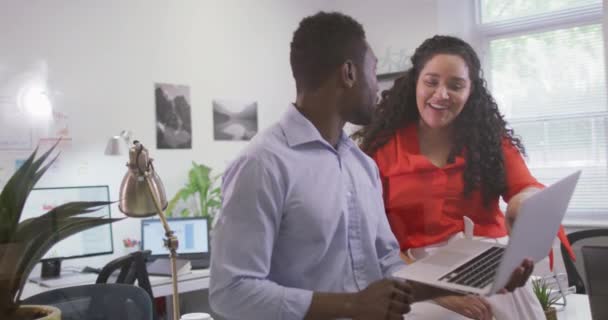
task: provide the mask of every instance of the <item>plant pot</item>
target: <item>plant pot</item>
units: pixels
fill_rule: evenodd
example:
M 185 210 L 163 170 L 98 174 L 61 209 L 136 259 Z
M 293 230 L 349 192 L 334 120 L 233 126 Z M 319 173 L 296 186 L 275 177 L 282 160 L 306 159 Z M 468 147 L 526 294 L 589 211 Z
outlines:
M 50 306 L 36 305 L 21 305 L 17 310 L 13 316 L 9 320 L 13 319 L 26 320 L 61 320 L 61 312 L 58 308 Z
M 557 320 L 557 312 L 555 308 L 554 307 L 550 307 L 544 311 L 546 319 L 549 320 Z

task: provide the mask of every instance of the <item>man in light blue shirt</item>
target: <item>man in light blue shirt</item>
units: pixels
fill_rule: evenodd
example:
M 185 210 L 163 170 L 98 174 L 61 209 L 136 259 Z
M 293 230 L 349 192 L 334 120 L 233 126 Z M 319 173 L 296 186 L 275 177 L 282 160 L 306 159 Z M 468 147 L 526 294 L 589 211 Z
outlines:
M 376 58 L 366 41 L 362 25 L 342 13 L 320 13 L 302 20 L 291 44 L 291 63 L 298 93 L 296 103 L 288 106 L 280 122 L 258 134 L 225 172 L 222 185 L 223 197 L 222 212 L 213 233 L 210 288 L 210 300 L 213 311 L 228 319 L 312 319 L 348 318 L 363 319 L 401 319 L 403 314 L 409 312 L 409 303 L 449 293 L 444 291 L 388 278 L 394 271 L 405 266 L 399 255 L 399 248 L 386 219 L 377 167 L 343 132 L 345 122 L 364 124 L 369 122 L 377 99 Z

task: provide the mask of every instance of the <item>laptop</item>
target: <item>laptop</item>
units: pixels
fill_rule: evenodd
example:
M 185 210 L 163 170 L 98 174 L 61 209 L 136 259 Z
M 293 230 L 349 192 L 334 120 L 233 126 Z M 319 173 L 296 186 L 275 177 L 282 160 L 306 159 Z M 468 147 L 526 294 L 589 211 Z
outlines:
M 584 265 L 586 277 L 587 290 L 589 297 L 592 319 L 596 320 L 604 319 L 608 319 L 608 276 L 606 276 L 606 271 L 608 268 L 608 246 L 583 246 L 582 250 L 584 261 Z
M 525 258 L 530 258 L 537 262 L 546 257 L 551 248 L 570 201 L 581 172 L 577 171 L 533 195 L 522 202 L 521 209 L 512 229 L 509 242 L 506 246 L 496 243 L 479 240 L 467 239 L 460 239 L 452 242 L 428 256 L 394 273 L 395 277 L 419 282 L 453 291 L 481 295 L 493 295 L 506 286 L 513 272 Z
M 209 228 L 210 224 L 207 218 L 199 217 L 191 217 L 187 218 L 169 218 L 167 221 L 170 227 L 174 232 L 179 242 L 178 251 L 178 259 L 189 260 L 192 269 L 204 269 L 209 267 L 210 255 Z M 150 250 L 149 262 L 160 258 L 164 259 L 168 259 L 169 250 L 164 247 L 163 241 L 165 232 L 160 219 L 145 219 L 141 221 L 141 242 L 142 250 Z

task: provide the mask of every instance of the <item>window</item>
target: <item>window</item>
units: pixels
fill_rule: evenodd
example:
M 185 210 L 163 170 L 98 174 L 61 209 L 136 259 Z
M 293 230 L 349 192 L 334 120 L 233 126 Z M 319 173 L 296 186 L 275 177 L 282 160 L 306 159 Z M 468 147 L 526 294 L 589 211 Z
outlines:
M 523 18 L 541 14 L 550 13 L 563 10 L 569 10 L 578 9 L 587 6 L 594 6 L 602 2 L 597 0 L 481 0 L 481 21 L 483 24 L 514 19 L 519 18 Z
M 526 148 L 528 167 L 541 182 L 549 184 L 579 168 L 583 172 L 566 218 L 565 224 L 581 224 L 590 221 L 608 223 L 608 117 L 604 37 L 602 25 L 602 0 L 480 0 L 478 4 L 480 31 L 484 48 L 482 57 L 491 90 L 502 112 L 517 135 L 521 137 Z

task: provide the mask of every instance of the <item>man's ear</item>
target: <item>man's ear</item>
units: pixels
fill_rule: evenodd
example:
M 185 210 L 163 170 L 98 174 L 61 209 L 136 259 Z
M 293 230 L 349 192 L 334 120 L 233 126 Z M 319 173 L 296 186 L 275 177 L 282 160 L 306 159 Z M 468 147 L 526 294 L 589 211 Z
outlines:
M 342 66 L 342 74 L 341 72 L 342 77 L 342 81 L 345 85 L 346 87 L 351 88 L 353 87 L 356 81 L 357 77 L 356 67 L 354 63 L 350 60 L 347 60 Z

